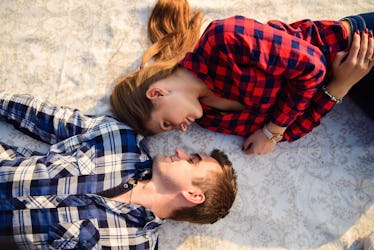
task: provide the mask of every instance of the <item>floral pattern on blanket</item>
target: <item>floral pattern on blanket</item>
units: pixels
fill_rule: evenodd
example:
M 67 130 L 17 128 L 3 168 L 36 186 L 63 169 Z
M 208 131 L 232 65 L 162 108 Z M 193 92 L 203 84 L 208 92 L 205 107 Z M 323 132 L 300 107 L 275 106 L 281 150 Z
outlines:
M 364 237 L 374 230 L 374 122 L 365 116 L 347 97 L 343 104 L 337 106 L 312 133 L 293 143 L 280 143 L 273 153 L 263 156 L 248 156 L 241 153 L 242 138 L 210 132 L 195 125 L 186 133 L 174 132 L 158 135 L 148 139 L 152 154 L 172 153 L 177 146 L 190 151 L 202 151 L 208 153 L 214 148 L 225 149 L 238 171 L 239 193 L 231 213 L 224 219 L 215 224 L 203 226 L 169 221 L 160 231 L 160 249 L 360 249 Z M 147 18 L 156 0 L 134 1 L 117 0 L 109 1 L 68 1 L 46 0 L 28 1 L 16 0 L 0 2 L 0 91 L 32 94 L 54 103 L 79 109 L 90 114 L 102 114 L 110 112 L 108 97 L 113 83 L 119 76 L 137 68 L 143 51 L 149 44 L 146 31 Z M 321 19 L 337 19 L 347 15 L 374 10 L 374 4 L 369 1 L 354 3 L 323 1 L 269 0 L 259 1 L 237 0 L 207 1 L 190 0 L 191 7 L 203 10 L 209 19 L 219 18 L 237 14 L 247 15 L 262 21 L 278 19 L 288 22 L 304 18 Z M 47 146 L 24 135 L 2 121 L 0 125 L 0 140 L 10 144 L 15 144 L 43 151 Z

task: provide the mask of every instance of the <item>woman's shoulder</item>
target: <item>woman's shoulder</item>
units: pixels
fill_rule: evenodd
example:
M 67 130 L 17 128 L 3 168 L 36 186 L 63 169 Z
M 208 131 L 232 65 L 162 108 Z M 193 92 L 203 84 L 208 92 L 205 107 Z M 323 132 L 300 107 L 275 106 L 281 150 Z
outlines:
M 243 30 L 249 30 L 256 26 L 260 24 L 261 25 L 262 24 L 254 19 L 239 15 L 234 15 L 236 16 L 232 16 L 220 19 L 217 19 L 210 21 L 203 34 L 203 35 L 207 37 L 220 35 L 224 34 L 228 32 L 233 33 L 241 33 L 245 31 Z
M 216 19 L 212 21 L 211 20 L 210 26 L 229 27 L 231 27 L 237 25 L 245 25 L 243 24 L 249 25 L 252 23 L 258 23 L 255 19 L 247 17 L 240 15 L 236 15 L 232 16 L 220 19 Z

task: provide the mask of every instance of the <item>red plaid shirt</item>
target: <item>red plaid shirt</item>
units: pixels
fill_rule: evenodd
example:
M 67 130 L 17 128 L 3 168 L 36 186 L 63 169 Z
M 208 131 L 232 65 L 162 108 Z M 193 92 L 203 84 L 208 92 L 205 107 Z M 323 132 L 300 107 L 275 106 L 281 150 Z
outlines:
M 303 136 L 319 125 L 321 118 L 332 109 L 335 103 L 328 98 L 321 89 L 322 85 L 328 82 L 331 78 L 331 64 L 337 52 L 347 49 L 348 39 L 347 30 L 337 21 L 318 21 L 304 20 L 290 24 L 286 24 L 279 21 L 269 21 L 266 25 L 241 16 L 235 16 L 226 19 L 213 21 L 205 31 L 193 52 L 187 54 L 180 64 L 206 83 L 216 96 L 238 101 L 246 106 L 244 110 L 225 113 L 204 105 L 204 115 L 198 122 L 201 126 L 217 132 L 247 136 L 259 129 L 266 123 L 270 121 L 281 127 L 288 127 L 284 135 L 284 140 L 293 141 Z

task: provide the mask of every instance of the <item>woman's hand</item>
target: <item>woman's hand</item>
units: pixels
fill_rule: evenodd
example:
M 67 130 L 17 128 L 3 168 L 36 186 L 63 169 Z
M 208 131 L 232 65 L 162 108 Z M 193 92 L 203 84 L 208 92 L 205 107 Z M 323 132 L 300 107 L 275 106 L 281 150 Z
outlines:
M 365 30 L 360 37 L 359 33 L 354 33 L 353 38 L 349 52 L 340 52 L 337 54 L 332 66 L 333 73 L 333 77 L 332 81 L 327 84 L 326 88 L 329 93 L 335 97 L 339 98 L 343 98 L 354 85 L 367 74 L 372 68 L 374 64 L 374 40 L 373 35 L 371 31 Z
M 275 149 L 276 142 L 281 140 L 285 131 L 288 127 L 281 127 L 277 125 L 272 122 L 267 122 L 262 129 L 259 129 L 249 136 L 244 142 L 242 150 L 247 154 L 258 154 L 256 155 L 266 154 L 271 152 Z M 268 134 L 266 136 L 265 132 Z
M 243 145 L 243 152 L 247 154 L 255 154 L 259 155 L 269 153 L 273 151 L 275 147 L 276 143 L 276 142 L 272 140 L 267 138 L 263 132 L 261 128 L 248 137 L 245 141 Z

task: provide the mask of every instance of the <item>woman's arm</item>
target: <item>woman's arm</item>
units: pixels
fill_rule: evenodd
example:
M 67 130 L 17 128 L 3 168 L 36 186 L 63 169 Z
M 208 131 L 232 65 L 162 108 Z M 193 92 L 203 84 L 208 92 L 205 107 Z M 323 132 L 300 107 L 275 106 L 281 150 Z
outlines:
M 330 94 L 336 98 L 341 99 L 345 96 L 352 87 L 370 71 L 374 64 L 374 41 L 372 32 L 368 32 L 368 30 L 365 30 L 362 35 L 360 40 L 360 36 L 358 32 L 354 33 L 352 44 L 348 55 L 342 52 L 337 54 L 336 59 L 333 64 L 333 77 L 332 81 L 327 84 L 325 90 Z
M 305 110 L 309 105 L 310 101 L 322 84 L 326 73 L 326 63 L 325 58 L 320 49 L 296 36 L 298 35 L 292 35 L 265 24 L 261 24 L 254 22 L 254 33 L 247 31 L 242 35 L 236 34 L 244 47 L 248 47 L 251 54 L 249 63 L 265 73 L 271 84 L 273 77 L 283 82 L 277 96 L 277 100 L 274 106 L 273 112 L 270 116 L 270 121 L 262 128 L 256 131 L 244 141 L 243 150 L 246 153 L 264 154 L 270 152 L 274 149 L 276 142 L 276 138 L 272 139 L 270 135 L 282 135 L 289 125 L 293 123 L 297 117 L 301 116 Z
M 358 32 L 353 36 L 353 40 L 349 55 L 343 52 L 338 53 L 332 65 L 333 74 L 333 78 L 323 89 L 319 88 L 311 100 L 309 105 L 295 121 L 290 124 L 289 128 L 278 126 L 270 121 L 265 127 L 274 134 L 281 134 L 286 130 L 284 134 L 284 139 L 288 141 L 293 141 L 308 133 L 315 127 L 319 125 L 321 118 L 333 108 L 336 102 L 346 95 L 350 88 L 369 72 L 373 65 L 372 59 L 374 59 L 373 54 L 374 42 L 372 33 L 367 30 L 363 33 L 361 40 Z M 270 140 L 259 129 L 245 141 L 243 149 L 248 153 L 254 153 L 261 154 L 272 151 L 275 145 L 274 141 Z
M 288 141 L 292 141 L 297 139 L 311 131 L 315 127 L 319 125 L 321 118 L 333 108 L 337 102 L 331 99 L 342 99 L 355 84 L 367 74 L 368 74 L 374 65 L 374 40 L 372 32 L 362 32 L 364 33 L 360 36 L 358 32 L 353 35 L 352 44 L 348 54 L 345 52 L 339 52 L 334 60 L 332 68 L 333 72 L 333 79 L 326 85 L 325 90 L 320 89 L 313 98 L 309 107 L 302 116 L 297 119 L 294 123 L 289 126 L 284 135 L 284 139 Z M 304 125 L 308 123 L 308 127 Z
M 13 95 L 5 93 L 0 93 L 0 116 L 5 118 L 18 129 L 24 131 L 30 135 L 47 143 L 53 144 L 66 138 L 82 133 L 89 128 L 92 120 L 88 117 L 83 115 L 77 110 L 72 110 L 68 108 L 60 108 L 51 104 L 32 97 L 28 95 Z

